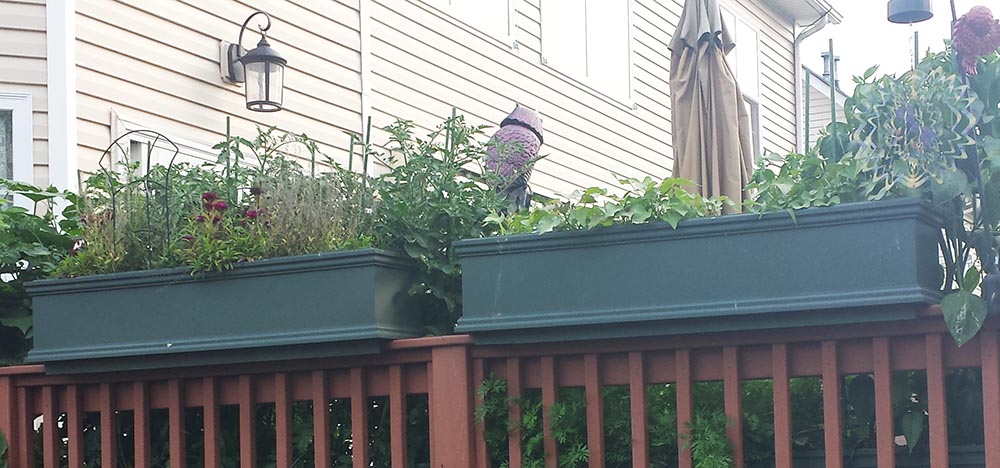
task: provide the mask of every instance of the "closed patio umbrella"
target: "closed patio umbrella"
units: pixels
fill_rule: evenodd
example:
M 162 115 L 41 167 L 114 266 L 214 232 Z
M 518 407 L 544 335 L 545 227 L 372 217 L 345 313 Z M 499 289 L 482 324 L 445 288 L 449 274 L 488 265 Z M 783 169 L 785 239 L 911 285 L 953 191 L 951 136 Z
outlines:
M 717 0 L 686 0 L 678 26 L 670 44 L 671 54 L 670 84 L 672 109 L 673 149 L 674 155 L 673 176 L 693 181 L 703 196 L 727 196 L 739 205 L 744 199 L 744 188 L 749 179 L 753 161 L 750 119 L 734 74 L 726 60 L 726 53 L 736 46 L 722 20 Z

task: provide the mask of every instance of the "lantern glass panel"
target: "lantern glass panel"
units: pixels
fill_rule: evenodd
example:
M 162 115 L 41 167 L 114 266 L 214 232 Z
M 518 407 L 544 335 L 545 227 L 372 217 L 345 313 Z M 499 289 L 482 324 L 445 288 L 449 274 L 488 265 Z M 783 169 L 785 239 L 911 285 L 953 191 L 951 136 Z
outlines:
M 267 112 L 280 110 L 283 98 L 283 78 L 284 66 L 276 63 L 256 62 L 246 64 L 246 92 L 247 106 L 250 110 Z

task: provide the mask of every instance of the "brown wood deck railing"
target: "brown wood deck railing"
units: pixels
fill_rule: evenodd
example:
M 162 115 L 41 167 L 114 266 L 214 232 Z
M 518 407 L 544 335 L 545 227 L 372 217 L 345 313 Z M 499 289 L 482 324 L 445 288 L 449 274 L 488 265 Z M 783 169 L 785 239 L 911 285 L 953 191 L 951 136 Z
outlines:
M 629 387 L 633 467 L 650 467 L 650 437 L 647 424 L 646 389 L 648 384 L 669 383 L 676 385 L 678 434 L 694 414 L 693 385 L 702 381 L 723 381 L 726 414 L 738 421 L 741 411 L 741 380 L 773 379 L 775 465 L 783 468 L 792 466 L 792 419 L 789 380 L 807 375 L 822 379 L 826 467 L 844 466 L 842 390 L 843 375 L 864 374 L 874 375 L 878 467 L 895 467 L 892 389 L 894 371 L 926 371 L 929 424 L 929 457 L 931 468 L 949 467 L 945 373 L 952 368 L 981 368 L 982 381 L 985 467 L 1000 468 L 1000 325 L 992 318 L 976 339 L 960 349 L 956 346 L 933 309 L 924 318 L 903 322 L 554 344 L 478 347 L 468 335 L 393 341 L 378 355 L 305 361 L 90 375 L 45 375 L 43 366 L 0 368 L 0 430 L 9 438 L 9 466 L 15 468 L 40 466 L 82 468 L 84 451 L 83 414 L 100 413 L 101 466 L 115 466 L 115 411 L 133 411 L 135 466 L 150 466 L 150 411 L 167 409 L 170 468 L 185 468 L 185 408 L 203 408 L 204 466 L 220 466 L 220 432 L 231 428 L 220 427 L 220 407 L 238 404 L 240 421 L 251 421 L 256 404 L 274 404 L 277 467 L 292 466 L 292 404 L 297 401 L 313 401 L 313 449 L 316 466 L 330 466 L 328 402 L 334 398 L 351 398 L 351 428 L 368 428 L 367 397 L 388 397 L 391 467 L 407 467 L 407 395 L 427 394 L 429 405 L 430 467 L 488 467 L 484 428 L 472 417 L 476 404 L 475 389 L 488 374 L 507 380 L 509 395 L 516 397 L 531 389 L 540 392 L 543 410 L 547 414 L 562 387 L 584 388 L 590 467 L 604 467 L 603 423 L 601 387 L 612 385 Z M 242 467 L 256 467 L 254 424 L 239 424 L 239 459 Z M 371 466 L 366 430 L 355 430 L 352 439 L 353 467 Z M 550 417 L 543 417 L 545 466 L 557 467 L 557 446 Z M 736 423 L 728 428 L 737 466 L 742 467 L 742 426 Z M 521 468 L 521 437 L 509 437 L 510 467 Z M 34 423 L 41 416 L 41 460 L 36 460 Z M 690 451 L 681 449 L 678 463 L 681 468 L 693 467 Z M 49 423 L 64 415 L 65 429 Z M 520 409 L 512 402 L 511 416 L 518 417 Z

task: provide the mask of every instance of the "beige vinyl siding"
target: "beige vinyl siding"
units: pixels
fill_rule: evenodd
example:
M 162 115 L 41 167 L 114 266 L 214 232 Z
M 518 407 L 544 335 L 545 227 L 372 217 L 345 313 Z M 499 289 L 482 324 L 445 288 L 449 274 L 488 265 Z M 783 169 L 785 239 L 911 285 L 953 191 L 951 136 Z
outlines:
M 144 0 L 76 0 L 77 100 L 79 166 L 82 171 L 95 171 L 100 155 L 113 139 L 112 110 L 122 117 L 172 137 L 210 146 L 224 139 L 227 115 L 232 117 L 232 134 L 254 136 L 256 126 L 274 126 L 297 133 L 303 132 L 320 142 L 321 150 L 341 161 L 346 161 L 349 140 L 344 131 L 361 131 L 360 25 L 357 1 L 288 0 L 261 2 L 234 0 L 175 0 L 151 2 Z M 274 18 L 268 41 L 289 61 L 285 76 L 284 111 L 267 114 L 246 111 L 243 87 L 223 83 L 219 71 L 219 39 L 236 42 L 242 22 L 256 9 L 266 9 Z M 253 48 L 260 37 L 256 32 L 259 17 L 254 19 L 244 36 L 244 47 Z
M 513 37 L 495 38 L 454 17 L 443 0 L 286 0 L 267 2 L 244 0 L 174 0 L 159 2 L 140 0 L 77 0 L 77 112 L 81 170 L 93 170 L 112 137 L 111 109 L 131 121 L 175 137 L 211 145 L 224 137 L 226 115 L 233 115 L 233 133 L 252 134 L 254 125 L 274 125 L 319 139 L 323 149 L 343 162 L 349 140 L 342 132 L 363 130 L 362 108 L 371 114 L 376 129 L 398 118 L 413 120 L 423 135 L 457 109 L 473 123 L 495 126 L 518 102 L 538 109 L 544 117 L 545 145 L 531 182 L 537 192 L 550 195 L 589 185 L 616 186 L 616 175 L 666 177 L 672 165 L 668 45 L 684 3 L 680 0 L 631 0 L 631 96 L 626 100 L 609 96 L 542 63 L 543 29 L 540 0 L 513 0 Z M 274 16 L 271 44 L 289 60 L 285 92 L 286 109 L 276 114 L 256 114 L 245 110 L 242 88 L 224 84 L 218 75 L 218 39 L 235 40 L 242 22 L 254 8 L 267 8 Z M 760 43 L 762 149 L 783 152 L 795 147 L 794 83 L 791 24 L 757 2 L 728 1 L 728 7 L 758 28 Z M 258 36 L 249 30 L 244 44 L 251 46 Z M 376 130 L 373 142 L 385 142 L 385 134 Z
M 33 142 L 34 180 L 35 185 L 48 185 L 47 149 L 48 121 L 47 109 L 46 14 L 45 0 L 29 0 L 9 1 L 0 1 L 0 75 L 0 91 L 32 94 L 33 124 L 32 128 Z
M 377 123 L 383 123 L 392 116 L 433 124 L 446 117 L 454 106 L 474 122 L 496 126 L 518 102 L 539 109 L 544 121 L 546 159 L 537 164 L 531 183 L 537 192 L 551 194 L 589 185 L 616 186 L 615 173 L 628 176 L 653 175 L 659 177 L 668 176 L 670 167 L 669 122 L 662 112 L 652 112 L 642 105 L 634 110 L 630 105 L 601 94 L 541 63 L 540 9 L 537 0 L 516 1 L 515 35 L 518 45 L 515 50 L 503 42 L 467 27 L 448 13 L 422 1 L 374 0 L 371 15 L 372 30 L 373 112 Z
M 629 103 L 614 99 L 542 64 L 542 25 L 539 0 L 515 0 L 515 47 L 467 26 L 439 3 L 428 0 L 371 0 L 372 106 L 376 126 L 387 124 L 394 118 L 406 118 L 428 127 L 444 119 L 454 106 L 476 124 L 496 125 L 518 102 L 539 109 L 544 120 L 546 158 L 538 163 L 531 182 L 538 193 L 567 193 L 576 188 L 590 185 L 617 186 L 615 175 L 665 177 L 672 165 L 668 46 L 683 6 L 680 0 L 632 0 L 632 94 Z M 753 2 L 732 2 L 731 7 L 760 30 L 762 146 L 765 150 L 787 152 L 795 147 L 794 81 L 791 25 L 773 12 Z
M 809 106 L 805 111 L 809 113 L 809 141 L 810 147 L 814 145 L 831 120 L 831 110 L 829 94 L 815 88 L 811 90 Z M 846 122 L 844 111 L 843 101 L 838 98 L 837 118 L 839 122 Z M 815 76 L 812 80 L 818 80 Z

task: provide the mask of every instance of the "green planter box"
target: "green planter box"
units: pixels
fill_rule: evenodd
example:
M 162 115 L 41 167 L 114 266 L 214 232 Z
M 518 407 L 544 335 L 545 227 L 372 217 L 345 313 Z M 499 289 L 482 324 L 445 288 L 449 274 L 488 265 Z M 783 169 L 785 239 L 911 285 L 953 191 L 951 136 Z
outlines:
M 377 352 L 383 340 L 424 335 L 419 311 L 412 309 L 407 291 L 412 283 L 414 268 L 409 261 L 392 253 L 371 249 L 262 260 L 237 266 L 232 270 L 193 278 L 186 269 L 162 269 L 33 282 L 27 286 L 34 305 L 34 349 L 29 353 L 28 362 L 45 363 L 48 373 L 75 373 L 282 360 Z
M 914 199 L 849 204 L 798 211 L 793 218 L 788 212 L 738 215 L 683 221 L 676 230 L 665 224 L 630 225 L 591 230 L 464 240 L 455 245 L 463 271 L 463 316 L 456 332 L 476 334 L 477 343 L 498 344 L 666 335 L 908 319 L 915 316 L 919 306 L 940 301 L 940 275 L 937 246 L 940 224 L 929 208 Z

